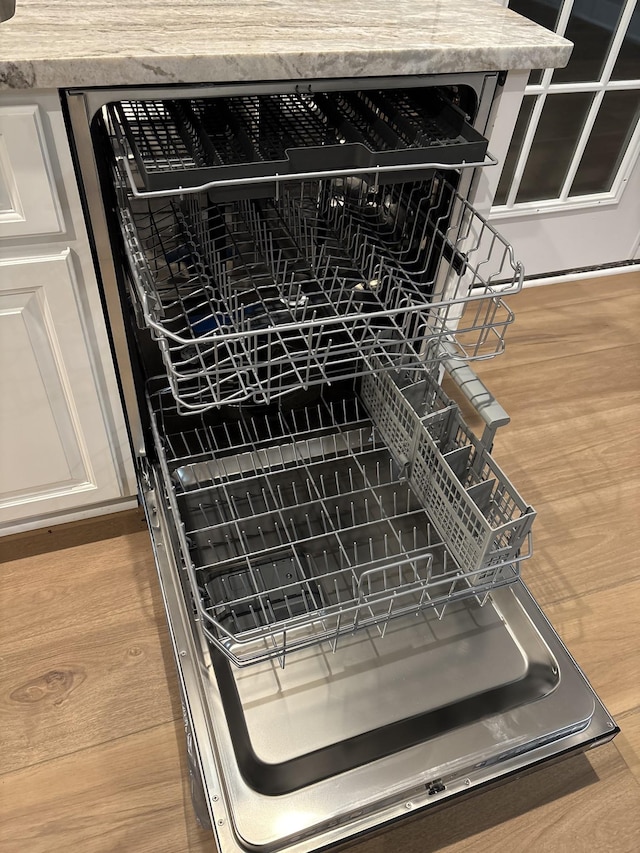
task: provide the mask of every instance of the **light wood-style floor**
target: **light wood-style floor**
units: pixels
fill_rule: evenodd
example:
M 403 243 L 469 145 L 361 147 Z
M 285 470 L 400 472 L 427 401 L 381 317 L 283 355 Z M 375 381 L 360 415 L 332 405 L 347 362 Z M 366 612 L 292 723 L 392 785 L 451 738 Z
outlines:
M 640 273 L 528 290 L 510 300 L 518 319 L 508 336 L 507 353 L 479 370 L 514 420 L 498 437 L 495 454 L 521 492 L 536 507 L 535 554 L 522 571 L 533 592 L 623 730 L 615 742 L 402 826 L 355 846 L 356 853 L 432 853 L 547 851 L 551 853 L 630 853 L 640 850 L 640 560 L 637 546 L 640 524 Z M 130 512 L 0 540 L 0 782 L 0 849 L 5 853 L 112 853 L 201 853 L 214 850 L 211 836 L 196 826 L 185 779 L 184 742 L 175 673 L 153 561 L 141 511 Z

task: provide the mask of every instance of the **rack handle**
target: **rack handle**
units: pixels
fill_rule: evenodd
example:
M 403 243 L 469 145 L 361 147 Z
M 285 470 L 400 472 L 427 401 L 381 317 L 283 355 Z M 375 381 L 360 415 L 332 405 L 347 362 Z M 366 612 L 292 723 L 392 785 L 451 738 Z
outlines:
M 433 554 L 426 554 L 416 558 L 409 558 L 404 561 L 398 562 L 397 558 L 385 560 L 379 565 L 364 571 L 354 582 L 353 595 L 359 607 L 376 598 L 385 598 L 391 594 L 392 600 L 398 596 L 409 593 L 423 590 L 431 582 L 432 572 Z M 422 570 L 417 567 L 418 559 L 423 563 Z M 388 576 L 392 577 L 393 583 L 389 584 Z M 393 609 L 393 604 L 391 604 L 389 614 Z
M 462 393 L 475 409 L 484 421 L 486 426 L 482 438 L 483 443 L 490 451 L 496 432 L 499 427 L 507 425 L 510 421 L 510 416 L 468 364 L 457 356 L 455 346 L 447 341 L 441 341 L 442 363 L 445 369 Z
M 146 190 L 139 189 L 127 156 L 123 153 L 117 153 L 116 157 L 125 176 L 129 191 L 133 197 L 142 199 L 180 197 L 201 193 L 207 191 L 232 187 L 252 186 L 267 183 L 279 183 L 303 180 L 330 179 L 340 177 L 349 177 L 382 173 L 389 174 L 410 170 L 423 171 L 456 171 L 462 169 L 493 166 L 499 163 L 498 159 L 488 151 L 482 161 L 463 161 L 454 164 L 433 162 L 345 168 L 341 169 L 327 169 L 319 171 L 288 172 L 263 175 L 212 180 L 196 186 L 178 187 L 172 189 Z

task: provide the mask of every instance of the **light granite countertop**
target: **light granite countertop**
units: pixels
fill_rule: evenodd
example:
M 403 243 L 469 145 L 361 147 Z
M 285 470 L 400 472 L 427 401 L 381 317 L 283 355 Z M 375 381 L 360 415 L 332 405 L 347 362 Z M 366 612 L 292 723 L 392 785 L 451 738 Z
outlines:
M 274 0 L 115 0 L 17 0 L 16 17 L 0 25 L 0 88 L 10 89 L 237 81 L 462 72 L 562 66 L 569 60 L 570 43 L 500 6 L 495 0 Z

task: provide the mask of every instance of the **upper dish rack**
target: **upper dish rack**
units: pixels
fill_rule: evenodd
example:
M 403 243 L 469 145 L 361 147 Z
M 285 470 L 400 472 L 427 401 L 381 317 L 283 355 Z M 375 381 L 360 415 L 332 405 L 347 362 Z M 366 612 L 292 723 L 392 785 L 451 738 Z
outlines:
M 132 286 L 144 322 L 159 345 L 174 396 L 183 411 L 197 411 L 230 403 L 269 403 L 294 390 L 392 368 L 401 356 L 417 364 L 439 360 L 443 342 L 449 342 L 453 355 L 470 361 L 502 352 L 505 332 L 514 317 L 500 296 L 520 289 L 524 273 L 509 244 L 455 190 L 451 183 L 436 171 L 426 180 L 378 187 L 358 178 L 297 181 L 280 185 L 276 196 L 265 200 L 241 199 L 225 204 L 213 203 L 205 192 L 168 199 L 121 199 L 122 228 L 133 273 Z
M 150 193 L 204 186 L 221 191 L 234 183 L 234 197 L 238 197 L 238 186 L 246 198 L 273 195 L 275 179 L 314 173 L 358 170 L 376 172 L 378 183 L 399 178 L 416 178 L 426 165 L 482 165 L 487 151 L 487 141 L 470 125 L 464 112 L 447 98 L 447 92 L 431 86 L 427 88 L 324 92 L 297 91 L 281 93 L 241 95 L 204 99 L 126 101 L 108 106 L 109 121 L 123 149 L 131 152 L 144 191 Z

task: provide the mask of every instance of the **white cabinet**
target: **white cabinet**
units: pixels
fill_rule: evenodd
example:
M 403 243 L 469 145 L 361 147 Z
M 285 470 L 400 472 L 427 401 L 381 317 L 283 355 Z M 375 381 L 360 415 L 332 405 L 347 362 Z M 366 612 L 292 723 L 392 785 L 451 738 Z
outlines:
M 111 510 L 131 503 L 135 490 L 132 463 L 94 270 L 57 94 L 31 93 L 27 104 L 11 93 L 0 98 L 0 534 Z
M 40 110 L 36 104 L 0 105 L 0 238 L 5 238 L 59 233 L 64 231 L 64 221 L 56 187 L 54 174 L 49 157 Z

